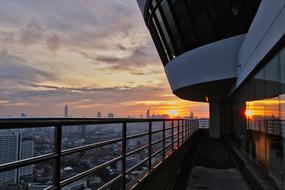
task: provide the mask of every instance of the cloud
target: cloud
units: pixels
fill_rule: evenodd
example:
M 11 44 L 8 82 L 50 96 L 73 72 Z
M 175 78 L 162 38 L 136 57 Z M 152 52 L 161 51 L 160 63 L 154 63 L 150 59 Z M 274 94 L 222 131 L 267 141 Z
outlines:
M 48 37 L 46 41 L 49 49 L 54 50 L 58 49 L 60 45 L 60 37 L 56 34 L 51 35 L 53 36 Z
M 22 112 L 28 112 L 35 115 L 62 115 L 63 106 L 67 104 L 71 106 L 74 114 L 90 115 L 99 109 L 105 112 L 112 111 L 125 116 L 129 113 L 141 113 L 149 106 L 153 109 L 159 109 L 166 106 L 163 102 L 171 101 L 176 99 L 171 93 L 164 74 L 163 69 L 153 43 L 143 21 L 141 14 L 136 2 L 132 0 L 56 0 L 1 0 L 0 5 L 0 100 L 1 107 L 0 115 L 15 114 Z M 146 104 L 152 101 L 159 101 L 157 106 Z M 189 103 L 182 102 L 179 108 L 185 108 Z
M 27 61 L 21 58 L 10 55 L 4 52 L 3 51 L 0 55 L 0 78 L 4 81 L 9 81 L 24 82 L 22 81 L 38 82 L 42 80 L 49 79 L 53 79 L 55 76 L 53 74 L 43 71 L 34 68 L 26 64 Z
M 26 46 L 36 43 L 41 40 L 42 36 L 43 38 L 43 33 L 44 31 L 42 27 L 35 21 L 34 20 L 27 24 L 27 25 L 21 32 L 22 36 L 22 40 L 21 38 L 22 43 Z

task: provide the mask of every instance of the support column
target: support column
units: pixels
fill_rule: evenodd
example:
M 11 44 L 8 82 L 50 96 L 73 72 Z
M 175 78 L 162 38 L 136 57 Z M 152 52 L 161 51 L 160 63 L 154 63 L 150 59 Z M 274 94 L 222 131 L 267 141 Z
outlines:
M 224 100 L 214 100 L 210 101 L 210 137 L 213 138 L 219 138 L 223 135 L 231 135 L 232 133 L 232 103 L 231 101 L 227 99 L 222 99 Z
M 210 138 L 220 138 L 221 134 L 220 123 L 220 105 L 218 101 L 213 101 L 215 100 L 211 101 L 210 102 L 210 129 L 209 127 Z

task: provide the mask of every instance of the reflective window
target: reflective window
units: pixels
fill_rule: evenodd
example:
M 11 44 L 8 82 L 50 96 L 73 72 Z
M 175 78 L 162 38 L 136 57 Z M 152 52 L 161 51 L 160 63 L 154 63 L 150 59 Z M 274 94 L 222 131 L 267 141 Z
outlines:
M 174 19 L 168 3 L 167 1 L 163 1 L 161 4 L 161 8 L 163 13 L 164 13 L 165 18 L 165 22 L 167 23 L 169 28 L 170 34 L 171 35 L 173 40 L 172 39 L 173 44 L 175 47 L 175 51 L 178 53 L 184 49 L 182 40 L 179 32 Z
M 255 76 L 247 81 L 236 94 L 234 98 L 240 101 L 236 101 L 235 107 L 241 107 L 246 101 L 246 107 L 244 120 L 246 121 L 245 127 L 242 123 L 241 125 L 234 124 L 234 128 L 243 128 L 247 129 L 244 135 L 236 136 L 240 139 L 242 147 L 247 151 L 252 158 L 256 159 L 259 163 L 268 173 L 276 183 L 279 188 L 283 185 L 285 176 L 281 173 L 285 171 L 285 95 L 284 91 L 285 77 L 285 48 L 279 52 L 259 70 Z M 235 129 L 232 131 L 237 131 L 241 129 Z
M 278 58 L 276 55 L 275 57 L 271 59 L 269 63 L 268 62 L 264 68 L 265 76 L 265 89 L 266 97 L 269 98 L 275 97 L 278 96 L 279 90 L 278 81 L 279 83 L 279 76 L 278 69 L 279 71 L 278 64 Z
M 181 33 L 181 36 L 183 40 L 184 44 L 184 48 L 187 47 L 194 47 L 198 46 L 198 42 L 197 35 L 194 33 L 196 32 L 192 24 L 186 7 L 184 1 L 178 0 L 171 0 L 171 3 L 173 7 L 175 7 L 177 8 L 173 9 L 173 15 L 174 15 L 177 26 L 179 29 Z M 182 53 L 183 52 L 188 50 L 187 49 L 183 49 Z
M 155 12 L 156 17 L 161 28 L 162 32 L 167 44 L 167 46 L 169 49 L 169 56 L 172 58 L 173 55 L 174 57 L 175 53 L 170 37 L 165 24 L 163 20 L 162 16 L 159 9 L 158 8 Z
M 197 47 L 233 36 L 245 33 L 247 32 L 261 0 L 239 0 L 240 1 L 232 0 L 164 0 L 160 1 L 152 0 L 150 4 L 153 14 L 158 20 L 157 27 L 161 29 L 160 33 L 164 37 L 165 43 L 170 59 L 181 54 Z M 159 38 L 154 38 L 154 40 L 162 40 Z M 154 28 L 149 26 L 149 29 Z M 155 24 L 154 22 L 149 24 Z
M 159 43 L 161 44 L 163 53 L 166 57 L 167 61 L 171 60 L 170 59 L 166 48 L 165 42 L 163 40 L 162 36 L 161 36 L 158 28 L 154 18 L 152 18 L 153 25 L 155 29 L 155 33 L 159 39 Z
M 187 1 L 187 3 L 186 3 L 190 17 L 195 28 L 196 32 L 198 36 L 198 40 L 203 44 L 210 42 L 214 40 L 214 33 L 212 27 L 210 18 L 206 9 L 207 4 L 206 6 L 205 2 L 207 1 L 195 0 L 191 0 L 193 1 Z

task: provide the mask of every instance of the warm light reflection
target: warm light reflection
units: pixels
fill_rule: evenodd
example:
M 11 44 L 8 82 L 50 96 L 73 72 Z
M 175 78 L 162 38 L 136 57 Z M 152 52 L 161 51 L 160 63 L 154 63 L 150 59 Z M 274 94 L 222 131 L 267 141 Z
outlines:
M 258 119 L 265 118 L 269 119 L 270 118 L 279 118 L 279 104 L 282 103 L 282 99 L 281 102 L 278 97 L 275 97 L 275 98 L 260 100 L 254 101 L 250 101 L 246 102 L 246 107 L 245 116 L 247 117 L 251 117 L 254 119 Z M 248 113 L 246 112 L 249 111 Z
M 251 110 L 245 110 L 245 115 L 247 118 L 251 118 L 253 115 L 253 111 Z

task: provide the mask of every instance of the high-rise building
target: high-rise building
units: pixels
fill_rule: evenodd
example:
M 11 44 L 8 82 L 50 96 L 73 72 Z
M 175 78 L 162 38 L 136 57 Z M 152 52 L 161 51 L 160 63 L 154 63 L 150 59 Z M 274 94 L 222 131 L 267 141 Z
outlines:
M 67 105 L 65 105 L 64 110 L 64 116 L 65 118 L 69 117 L 69 112 L 68 114 L 69 110 Z
M 114 113 L 108 113 L 108 118 L 114 118 Z
M 0 134 L 0 164 L 2 164 L 15 161 L 22 159 L 33 157 L 34 153 L 34 144 L 33 140 L 26 140 L 22 139 L 22 134 L 20 133 L 9 133 L 5 134 Z M 31 175 L 33 171 L 32 170 L 32 166 L 29 166 L 9 171 L 0 173 L 0 181 L 3 182 L 12 182 L 16 183 L 20 178 L 22 176 L 27 175 Z
M 102 116 L 100 111 L 98 111 L 97 114 L 96 118 L 97 116 L 97 118 L 101 118 Z
M 191 111 L 189 115 L 190 120 L 191 119 L 194 119 L 194 113 Z
M 27 114 L 23 113 L 21 113 L 21 118 L 26 118 L 27 116 Z
M 150 115 L 150 111 L 149 108 L 146 112 L 146 118 L 150 118 L 151 116 Z

